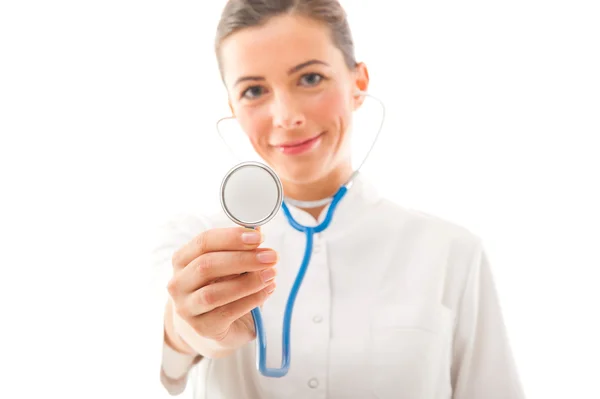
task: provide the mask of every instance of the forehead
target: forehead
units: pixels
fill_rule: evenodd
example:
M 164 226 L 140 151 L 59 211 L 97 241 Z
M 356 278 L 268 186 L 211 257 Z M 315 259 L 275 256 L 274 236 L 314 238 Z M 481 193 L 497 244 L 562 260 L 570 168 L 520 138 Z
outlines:
M 333 45 L 328 27 L 320 22 L 297 16 L 286 15 L 271 18 L 266 24 L 256 27 L 245 28 L 233 34 L 223 41 L 220 49 L 225 79 L 228 84 L 243 75 L 253 75 L 286 74 L 289 68 L 311 59 L 318 59 L 324 61 L 333 66 L 343 62 L 343 57 L 340 51 Z

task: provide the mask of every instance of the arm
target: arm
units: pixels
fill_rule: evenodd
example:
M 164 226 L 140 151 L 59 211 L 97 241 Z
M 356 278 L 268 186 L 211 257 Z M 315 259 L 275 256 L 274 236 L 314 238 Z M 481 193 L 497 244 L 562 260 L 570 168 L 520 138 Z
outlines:
M 190 369 L 202 359 L 175 331 L 175 319 L 171 300 L 166 290 L 166 286 L 172 274 L 172 267 L 171 260 L 174 252 L 198 233 L 207 227 L 206 221 L 195 217 L 181 216 L 157 228 L 154 246 L 152 253 L 152 265 L 157 276 L 158 289 L 165 305 L 162 320 L 162 340 L 160 348 L 162 356 L 160 367 L 160 379 L 161 383 L 168 393 L 174 396 L 180 394 L 185 390 Z
M 165 307 L 164 326 L 164 340 L 162 350 L 162 359 L 160 373 L 161 382 L 170 395 L 179 395 L 184 391 L 187 384 L 187 379 L 190 369 L 203 358 L 199 355 L 182 340 L 175 331 L 173 321 L 173 311 L 170 299 Z
M 514 360 L 488 258 L 481 245 L 479 245 L 467 279 L 457 316 L 452 371 L 452 381 L 454 390 L 453 399 L 521 399 L 525 398 Z

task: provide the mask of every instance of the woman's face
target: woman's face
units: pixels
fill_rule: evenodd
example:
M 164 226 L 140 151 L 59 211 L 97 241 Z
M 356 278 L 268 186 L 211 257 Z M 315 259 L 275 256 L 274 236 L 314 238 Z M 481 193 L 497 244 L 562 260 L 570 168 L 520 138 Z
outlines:
M 237 120 L 248 136 L 256 152 L 277 171 L 283 181 L 297 183 L 309 183 L 327 179 L 330 175 L 350 166 L 348 131 L 350 126 L 352 113 L 362 102 L 362 96 L 355 96 L 355 90 L 367 90 L 368 78 L 366 67 L 361 63 L 352 71 L 345 64 L 342 52 L 333 45 L 327 25 L 302 17 L 287 15 L 272 18 L 264 26 L 242 29 L 224 40 L 221 47 L 222 68 L 232 110 Z

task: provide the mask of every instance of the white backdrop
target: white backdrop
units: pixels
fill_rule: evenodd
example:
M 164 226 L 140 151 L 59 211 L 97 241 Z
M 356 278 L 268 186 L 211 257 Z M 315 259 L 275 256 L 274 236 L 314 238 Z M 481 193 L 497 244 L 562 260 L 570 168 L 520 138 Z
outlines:
M 62 398 L 167 398 L 158 381 L 163 290 L 148 262 L 155 226 L 181 211 L 204 212 L 217 206 L 217 194 L 222 172 L 230 166 L 213 127 L 217 117 L 227 115 L 226 95 L 218 76 L 211 45 L 222 2 L 212 1 L 5 1 L 0 4 L 0 171 L 1 177 L 0 236 L 0 398 L 33 398 L 57 395 Z M 408 2 L 346 0 L 346 6 L 355 37 L 357 56 L 370 67 L 371 92 L 386 102 L 389 111 L 382 139 L 364 170 L 386 195 L 402 204 L 464 225 L 483 238 L 491 259 L 511 339 L 528 398 L 599 398 L 600 327 L 599 322 L 600 212 L 598 136 L 600 132 L 600 15 L 596 1 Z

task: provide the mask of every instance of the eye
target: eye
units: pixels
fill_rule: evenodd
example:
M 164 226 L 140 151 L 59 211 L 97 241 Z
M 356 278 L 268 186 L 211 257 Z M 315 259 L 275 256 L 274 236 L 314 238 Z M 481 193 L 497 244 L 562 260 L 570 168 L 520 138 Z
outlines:
M 309 73 L 304 75 L 300 78 L 300 80 L 303 85 L 310 86 L 315 86 L 319 84 L 324 78 L 324 76 L 320 74 L 316 73 Z
M 264 88 L 260 86 L 251 86 L 242 92 L 241 96 L 242 98 L 253 99 L 258 97 L 264 93 Z

